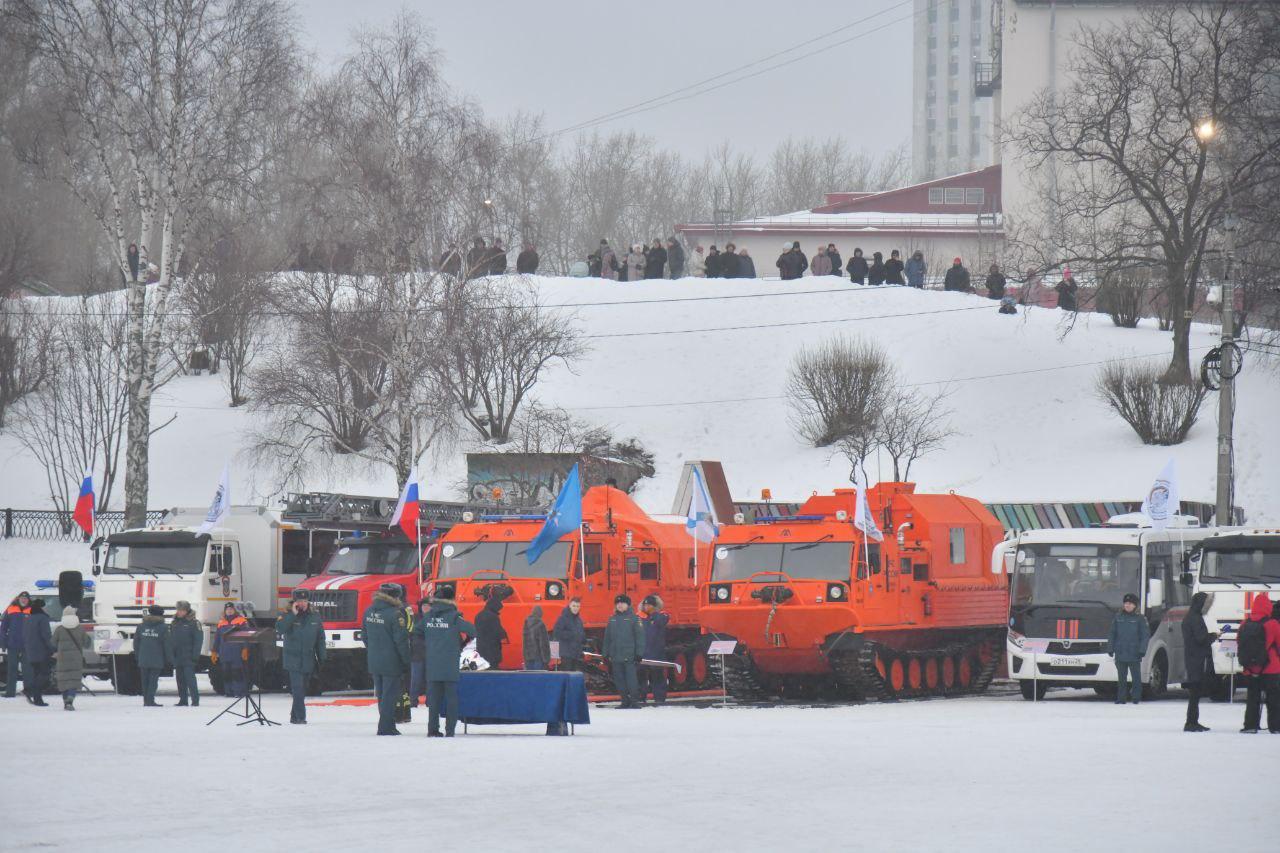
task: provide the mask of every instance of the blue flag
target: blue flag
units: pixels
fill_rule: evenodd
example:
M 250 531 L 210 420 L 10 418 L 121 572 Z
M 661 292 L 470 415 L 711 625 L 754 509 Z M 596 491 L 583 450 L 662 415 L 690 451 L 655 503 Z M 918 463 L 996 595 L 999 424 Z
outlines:
M 582 518 L 582 504 L 578 465 L 574 464 L 547 517 L 546 521 L 526 552 L 526 556 L 529 564 L 535 563 L 546 550 L 566 534 L 577 531 L 581 528 Z

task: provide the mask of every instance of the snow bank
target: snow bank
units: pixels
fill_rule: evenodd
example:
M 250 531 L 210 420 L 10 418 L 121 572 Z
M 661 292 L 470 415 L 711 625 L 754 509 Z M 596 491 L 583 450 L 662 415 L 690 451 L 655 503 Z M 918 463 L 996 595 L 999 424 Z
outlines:
M 1170 455 L 1177 459 L 1184 498 L 1212 501 L 1214 494 L 1216 397 L 1210 396 L 1188 441 L 1177 448 L 1146 447 L 1094 397 L 1092 388 L 1100 361 L 1148 356 L 1166 363 L 1172 342 L 1148 320 L 1135 330 L 1115 328 L 1106 315 L 1080 314 L 1073 332 L 1062 337 L 1063 312 L 1037 308 L 1020 317 L 998 316 L 994 303 L 977 296 L 906 289 L 861 289 L 831 277 L 796 282 L 692 279 L 625 284 L 592 279 L 538 278 L 543 300 L 575 312 L 593 348 L 572 372 L 556 368 L 533 392 L 542 403 L 566 407 L 584 419 L 610 425 L 620 437 L 637 435 L 656 455 L 657 475 L 642 485 L 637 498 L 647 509 L 667 513 L 685 459 L 721 459 L 735 497 L 755 499 L 766 486 L 780 499 L 794 499 L 847 483 L 847 464 L 826 450 L 806 447 L 792 434 L 784 393 L 788 364 L 799 347 L 839 334 L 869 336 L 889 351 L 908 382 L 950 388 L 956 435 L 942 451 L 918 461 L 911 474 L 923 490 L 956 490 L 987 501 L 1139 499 Z M 244 451 L 253 415 L 227 408 L 221 377 L 180 377 L 157 393 L 154 423 L 178 417 L 152 441 L 152 507 L 207 504 L 224 461 Z M 1276 375 L 1252 355 L 1241 379 L 1236 421 L 1237 499 L 1254 521 L 1273 522 L 1280 518 L 1280 449 L 1273 437 L 1280 410 Z M 43 474 L 8 434 L 0 434 L 0 506 L 47 507 Z M 336 468 L 317 471 L 309 487 L 392 496 L 396 490 L 389 471 Z M 430 464 L 425 488 L 429 497 L 456 499 L 465 474 L 463 447 Z M 234 461 L 233 500 L 247 502 L 272 490 L 270 477 Z M 1213 344 L 1215 329 L 1197 324 L 1191 333 L 1194 359 Z

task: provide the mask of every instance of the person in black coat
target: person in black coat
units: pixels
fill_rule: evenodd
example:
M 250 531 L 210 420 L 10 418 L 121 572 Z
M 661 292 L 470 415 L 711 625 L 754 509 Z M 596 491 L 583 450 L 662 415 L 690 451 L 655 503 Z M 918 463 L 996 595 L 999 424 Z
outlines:
M 849 259 L 846 270 L 852 282 L 865 285 L 869 267 L 867 261 L 863 255 L 861 248 L 855 248 L 853 256 Z
M 419 706 L 419 697 L 425 702 L 427 698 L 426 642 L 423 630 L 423 620 L 431 606 L 431 599 L 424 597 L 419 601 L 417 613 L 414 617 L 410 640 L 411 650 L 410 677 L 410 695 L 411 707 L 415 708 Z
M 873 253 L 873 259 L 868 271 L 868 283 L 873 286 L 882 285 L 885 283 L 887 273 L 881 253 L 877 251 Z
M 127 263 L 130 274 L 130 281 L 137 282 L 140 262 L 139 250 L 136 243 L 130 243 L 127 250 Z
M 953 266 L 948 269 L 944 277 L 944 291 L 967 292 L 971 291 L 969 271 L 963 265 L 960 256 L 953 259 Z
M 645 638 L 644 659 L 648 660 L 667 661 L 667 630 L 670 619 L 669 614 L 663 612 L 663 600 L 655 594 L 647 597 L 642 603 L 642 609 L 645 613 L 644 626 Z M 665 704 L 667 693 L 667 668 L 649 664 L 640 667 L 640 701 L 642 705 L 652 693 L 655 705 Z
M 456 277 L 460 276 L 462 268 L 462 255 L 456 244 L 450 243 L 448 247 L 441 257 L 440 262 L 440 268 L 443 273 Z
M 534 245 L 530 243 L 525 243 L 523 250 L 518 254 L 516 267 L 519 274 L 531 275 L 536 273 L 539 263 L 539 257 Z
M 1184 732 L 1202 732 L 1210 730 L 1199 723 L 1199 701 L 1214 677 L 1212 657 L 1212 645 L 1219 635 L 1208 631 L 1203 615 L 1207 605 L 1208 595 L 1204 592 L 1198 592 L 1193 596 L 1188 612 L 1181 623 L 1186 667 L 1186 684 L 1189 694 Z
M 832 274 L 838 277 L 843 273 L 843 263 L 842 258 L 838 250 L 833 243 L 829 243 L 827 247 L 827 254 L 831 261 Z
M 645 251 L 645 266 L 644 279 L 663 279 L 668 258 L 668 254 L 660 239 L 655 238 L 652 242 L 652 246 Z
M 998 300 L 1002 299 L 1005 294 L 1006 286 L 1006 278 L 999 268 L 998 263 L 992 263 L 990 270 L 985 282 L 987 293 L 989 299 Z
M 739 252 L 737 257 L 738 269 L 738 277 L 754 279 L 757 275 L 753 259 L 749 255 L 748 250 L 744 247 Z
M 484 607 L 477 616 L 475 620 L 477 653 L 486 660 L 493 669 L 499 669 L 502 657 L 502 642 L 509 638 L 501 623 L 500 614 L 503 607 L 502 596 L 497 593 L 491 593 Z
M 569 602 L 568 606 L 561 612 L 552 629 L 552 637 L 558 644 L 559 670 L 564 671 L 583 671 L 585 636 L 585 628 L 580 615 L 581 599 L 575 596 Z
M 667 239 L 667 258 L 669 273 L 671 279 L 677 279 L 683 277 L 685 270 L 685 253 L 683 248 L 674 236 Z
M 485 240 L 480 237 L 476 237 L 473 242 L 473 246 L 468 252 L 466 258 L 466 265 L 465 278 L 469 280 L 486 275 L 491 261 L 490 251 L 486 246 Z
M 727 243 L 724 252 L 719 256 L 720 268 L 720 277 L 727 278 L 736 278 L 741 277 L 741 272 L 739 260 L 736 247 L 734 243 Z
M 502 275 L 506 273 L 508 268 L 507 251 L 501 239 L 497 238 L 494 242 L 489 258 L 488 267 L 488 273 L 491 275 Z
M 1074 312 L 1078 310 L 1078 304 L 1077 297 L 1078 285 L 1069 269 L 1064 269 L 1062 280 L 1055 287 L 1058 297 L 1058 306 L 1064 310 Z
M 786 248 L 775 264 L 779 270 L 781 279 L 785 281 L 800 279 L 808 265 L 808 261 L 794 245 Z
M 45 602 L 43 598 L 34 598 L 30 604 L 30 611 L 22 625 L 26 663 L 24 678 L 24 693 L 31 704 L 44 707 L 47 703 L 43 700 L 43 691 L 48 683 L 53 654 L 55 650 L 53 642 L 49 616 L 44 610 Z
M 904 265 L 900 257 L 899 250 L 892 250 L 890 259 L 884 263 L 885 271 L 885 283 L 892 285 L 904 285 L 905 281 L 903 275 L 904 269 Z
M 722 263 L 720 253 L 715 245 L 711 245 L 708 250 L 705 264 L 706 278 L 717 278 L 722 277 Z

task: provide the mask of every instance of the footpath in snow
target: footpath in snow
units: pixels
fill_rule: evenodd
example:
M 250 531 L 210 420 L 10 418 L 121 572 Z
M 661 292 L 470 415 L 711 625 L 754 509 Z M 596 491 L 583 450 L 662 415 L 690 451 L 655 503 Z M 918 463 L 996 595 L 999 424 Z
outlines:
M 476 728 L 452 740 L 425 738 L 425 711 L 418 710 L 400 738 L 375 738 L 376 708 L 311 707 L 308 726 L 239 727 L 226 718 L 204 726 L 228 700 L 207 696 L 200 708 L 176 708 L 172 679 L 164 679 L 159 709 L 143 709 L 139 697 L 81 696 L 74 713 L 32 707 L 21 699 L 0 700 L 0 746 L 8 758 L 0 780 L 0 849 L 121 851 L 344 850 L 863 850 L 1032 851 L 1129 850 L 1274 851 L 1276 766 L 1280 737 L 1238 734 L 1243 706 L 1203 703 L 1202 720 L 1214 730 L 1197 736 L 1181 732 L 1183 702 L 1173 700 L 1118 707 L 1087 694 L 1056 691 L 1040 704 L 1004 696 L 838 707 L 592 709 L 592 723 L 572 738 L 546 738 L 538 726 Z M 288 697 L 267 696 L 264 709 L 274 720 L 288 720 Z

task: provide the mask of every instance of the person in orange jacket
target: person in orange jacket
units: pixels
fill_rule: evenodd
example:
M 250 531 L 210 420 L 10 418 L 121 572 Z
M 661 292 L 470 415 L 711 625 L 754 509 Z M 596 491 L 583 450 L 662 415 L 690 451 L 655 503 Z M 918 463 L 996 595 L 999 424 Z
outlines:
M 212 645 L 211 662 L 219 667 L 222 674 L 224 696 L 241 697 L 247 694 L 247 686 L 245 674 L 244 644 L 230 640 L 229 635 L 233 632 L 243 629 L 248 625 L 248 620 L 237 611 L 234 603 L 228 602 L 224 607 L 224 615 L 216 627 Z

